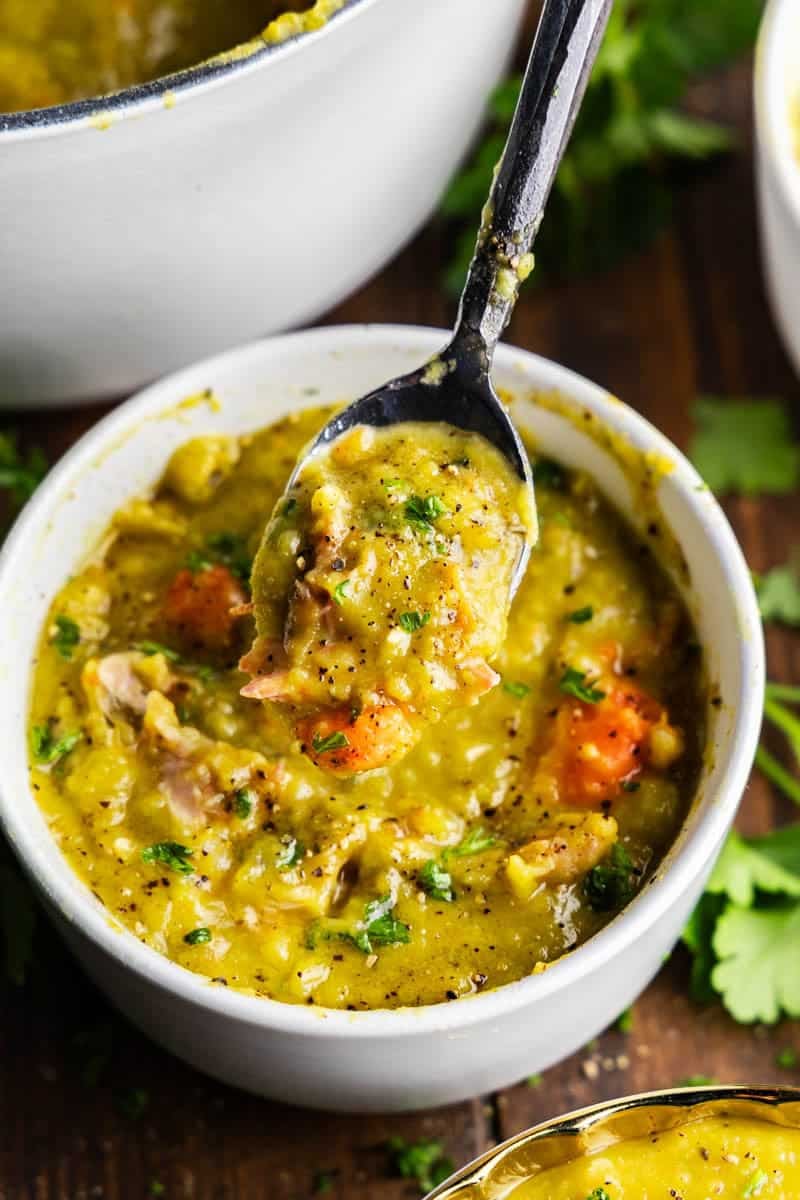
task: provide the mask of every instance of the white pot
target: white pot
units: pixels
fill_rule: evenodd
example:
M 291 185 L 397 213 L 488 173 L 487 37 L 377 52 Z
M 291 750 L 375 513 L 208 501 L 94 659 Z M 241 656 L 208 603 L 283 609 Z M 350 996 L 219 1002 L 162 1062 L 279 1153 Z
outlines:
M 709 748 L 696 802 L 672 852 L 643 892 L 597 936 L 540 975 L 456 1002 L 415 1009 L 351 1013 L 288 1005 L 235 993 L 167 961 L 116 924 L 61 858 L 31 792 L 25 757 L 31 664 L 40 630 L 53 596 L 122 503 L 155 484 L 174 448 L 197 433 L 253 431 L 297 407 L 353 397 L 420 363 L 446 340 L 443 331 L 376 326 L 319 329 L 245 347 L 166 379 L 122 406 L 84 437 L 46 479 L 14 529 L 0 557 L 0 762 L 0 818 L 17 853 L 92 977 L 132 1020 L 175 1053 L 222 1080 L 278 1099 L 336 1110 L 402 1110 L 444 1104 L 502 1087 L 569 1055 L 617 1017 L 658 969 L 693 907 L 735 812 L 750 770 L 759 731 L 764 674 L 762 629 L 748 569 L 721 509 L 681 454 L 640 416 L 599 388 L 555 364 L 508 346 L 499 347 L 495 381 L 523 397 L 536 390 L 561 393 L 577 423 L 524 399 L 514 406 L 515 419 L 533 431 L 543 452 L 590 471 L 635 526 L 645 520 L 616 457 L 584 433 L 587 411 L 635 448 L 673 465 L 657 486 L 664 524 L 673 531 L 685 555 L 693 587 L 685 593 L 707 656 L 709 680 L 723 700 L 721 708 L 709 705 Z M 179 406 L 180 399 L 211 387 L 221 402 L 218 412 L 207 405 Z
M 770 0 L 763 20 L 756 59 L 754 91 L 756 126 L 756 168 L 764 265 L 774 315 L 788 353 L 800 374 L 800 4 L 795 0 Z
M 322 30 L 220 67 L 204 67 L 107 99 L 0 118 L 0 406 L 35 406 L 121 395 L 177 367 L 240 342 L 310 321 L 350 293 L 386 263 L 428 218 L 481 122 L 488 96 L 507 64 L 527 0 L 348 0 L 347 7 Z

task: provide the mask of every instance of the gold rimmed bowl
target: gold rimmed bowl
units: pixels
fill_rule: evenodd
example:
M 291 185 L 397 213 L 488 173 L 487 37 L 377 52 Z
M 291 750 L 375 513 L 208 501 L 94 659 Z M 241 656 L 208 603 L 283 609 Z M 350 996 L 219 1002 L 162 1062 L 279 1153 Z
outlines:
M 431 1193 L 427 1200 L 510 1200 L 521 1185 L 546 1170 L 603 1150 L 620 1142 L 660 1134 L 709 1117 L 733 1117 L 753 1120 L 800 1131 L 800 1089 L 722 1086 L 663 1090 L 603 1102 L 544 1122 L 509 1139 L 466 1166 Z

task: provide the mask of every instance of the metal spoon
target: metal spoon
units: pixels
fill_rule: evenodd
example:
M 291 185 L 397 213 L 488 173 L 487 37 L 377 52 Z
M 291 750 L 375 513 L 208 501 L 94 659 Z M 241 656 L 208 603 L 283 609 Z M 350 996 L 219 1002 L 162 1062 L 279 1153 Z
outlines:
M 422 368 L 387 383 L 350 404 L 331 419 L 297 465 L 289 483 L 291 488 L 308 457 L 355 425 L 386 426 L 405 421 L 437 421 L 482 434 L 505 455 L 534 495 L 529 460 L 515 427 L 493 388 L 489 375 L 495 347 L 512 314 L 520 283 L 533 265 L 529 251 L 540 224 L 547 199 L 573 126 L 606 24 L 613 0 L 545 0 L 512 125 L 484 212 L 476 246 L 461 299 L 454 334 L 448 345 Z M 511 581 L 512 596 L 525 572 L 531 545 L 526 537 Z

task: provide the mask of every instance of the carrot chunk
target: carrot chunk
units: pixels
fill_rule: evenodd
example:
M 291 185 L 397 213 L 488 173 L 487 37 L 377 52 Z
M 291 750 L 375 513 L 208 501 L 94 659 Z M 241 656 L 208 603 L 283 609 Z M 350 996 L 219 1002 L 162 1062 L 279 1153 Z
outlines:
M 416 739 L 416 733 L 402 708 L 396 704 L 367 705 L 358 713 L 347 708 L 335 709 L 298 722 L 297 733 L 303 743 L 303 750 L 322 768 L 336 774 L 345 775 L 365 772 L 385 765 L 406 752 Z
M 247 597 L 241 584 L 228 568 L 222 565 L 215 565 L 196 572 L 184 568 L 176 575 L 166 595 L 163 613 L 165 621 L 186 644 L 211 649 L 223 649 L 230 645 L 237 616 L 231 610 L 245 604 Z

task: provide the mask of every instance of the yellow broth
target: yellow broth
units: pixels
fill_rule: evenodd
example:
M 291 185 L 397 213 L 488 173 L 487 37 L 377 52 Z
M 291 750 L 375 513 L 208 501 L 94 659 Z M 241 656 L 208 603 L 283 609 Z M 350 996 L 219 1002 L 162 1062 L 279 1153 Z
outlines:
M 542 1172 L 513 1191 L 511 1200 L 712 1200 L 715 1196 L 736 1200 L 794 1200 L 800 1193 L 800 1130 L 782 1128 L 757 1120 L 729 1117 L 709 1117 L 669 1131 L 627 1141 Z
M 256 37 L 288 6 L 281 0 L 67 0 L 0 0 L 0 111 L 10 112 L 60 104 L 111 92 L 186 68 Z M 295 6 L 301 10 L 311 7 L 302 2 Z
M 278 706 L 244 699 L 238 657 L 254 638 L 253 618 L 229 612 L 246 599 L 250 561 L 300 451 L 329 415 L 317 409 L 293 415 L 254 436 L 198 438 L 177 451 L 153 497 L 128 503 L 92 558 L 66 582 L 51 607 L 35 665 L 31 718 L 31 781 L 58 844 L 74 869 L 117 920 L 148 945 L 186 967 L 232 987 L 289 1002 L 362 1010 L 433 1003 L 496 987 L 542 969 L 601 929 L 649 878 L 679 829 L 695 789 L 704 740 L 701 656 L 683 605 L 664 572 L 586 476 L 545 462 L 537 465 L 541 535 L 508 617 L 508 633 L 494 663 L 503 681 L 473 707 L 452 709 L 426 731 L 405 758 L 389 767 L 340 780 L 303 756 L 290 716 Z

